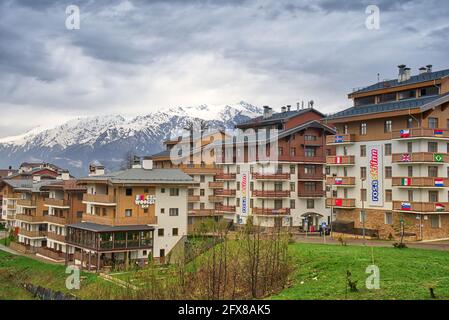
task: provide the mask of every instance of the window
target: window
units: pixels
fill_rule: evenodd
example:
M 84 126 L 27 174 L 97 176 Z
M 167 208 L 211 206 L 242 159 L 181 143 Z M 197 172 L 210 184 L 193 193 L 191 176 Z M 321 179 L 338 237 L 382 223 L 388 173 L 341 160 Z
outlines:
M 388 202 L 392 202 L 392 190 L 390 189 L 386 189 L 385 192 L 385 201 Z
M 414 193 L 413 190 L 408 190 L 408 200 L 409 202 L 413 202 L 414 197 Z
M 439 93 L 439 88 L 434 86 L 429 87 L 421 88 L 419 92 L 420 92 L 420 96 L 425 96 L 438 95 Z
M 393 217 L 391 212 L 386 212 L 385 215 L 385 224 L 390 225 L 394 224 L 393 223 Z
M 278 151 L 279 155 L 283 155 L 283 147 L 278 147 Z
M 438 167 L 436 166 L 429 166 L 428 169 L 428 177 L 434 177 L 432 178 L 438 177 Z
M 388 120 L 384 122 L 384 131 L 385 133 L 389 133 L 392 132 L 392 121 L 390 120 Z
M 430 215 L 431 228 L 440 228 L 440 216 L 438 215 Z
M 296 183 L 292 182 L 290 184 L 290 191 L 293 192 L 295 191 L 295 184 Z
M 296 148 L 290 148 L 290 156 L 292 157 L 296 156 Z
M 392 152 L 392 147 L 391 143 L 387 143 L 386 145 L 385 143 L 385 155 L 387 156 L 391 156 Z
M 366 145 L 360 145 L 360 156 L 362 157 L 366 157 Z
M 440 201 L 438 199 L 438 191 L 430 191 L 428 192 L 429 196 L 429 202 L 436 202 Z
M 169 216 L 178 216 L 179 214 L 179 209 L 177 208 L 170 208 L 169 211 Z
M 315 148 L 310 147 L 306 147 L 304 150 L 305 154 L 305 157 L 314 157 L 315 155 Z
M 304 168 L 304 174 L 307 175 L 314 175 L 316 171 L 316 167 L 313 165 L 305 165 Z
M 160 258 L 164 258 L 165 256 L 165 249 L 160 249 L 160 256 L 159 254 Z
M 277 191 L 282 191 L 282 184 L 284 183 L 280 182 L 275 182 L 274 185 L 274 190 Z
M 160 211 L 161 214 L 165 214 L 165 208 L 161 208 Z M 191 203 L 192 205 L 192 209 L 193 207 L 193 203 Z
M 205 182 L 205 175 L 200 175 L 200 182 Z
M 433 129 L 438 128 L 438 118 L 430 117 L 428 119 L 428 124 L 429 128 Z
M 362 180 L 366 179 L 366 167 L 360 167 L 360 177 Z
M 304 138 L 305 136 L 305 141 L 315 141 L 317 140 L 316 137 L 317 136 L 311 135 L 305 135 Z
M 170 196 L 179 196 L 179 189 L 177 188 L 170 188 Z
M 307 191 L 315 191 L 316 189 L 316 183 L 314 182 L 305 182 L 304 185 L 304 189 Z
M 361 201 L 367 201 L 367 190 L 365 189 L 361 189 Z
M 127 217 L 131 217 L 132 215 L 132 209 L 125 209 L 125 216 Z
M 407 167 L 408 177 L 413 177 L 413 166 L 409 166 Z
M 361 123 L 360 128 L 360 135 L 366 135 L 367 133 L 367 123 Z
M 172 231 L 172 236 L 178 236 L 178 228 L 173 228 Z
M 314 199 L 307 199 L 307 209 L 313 209 L 314 207 Z
M 409 99 L 417 97 L 416 96 L 416 91 L 414 90 L 405 90 L 407 91 L 402 91 L 398 93 L 398 96 L 399 100 Z
M 413 151 L 413 143 L 411 142 L 407 142 L 407 151 L 408 153 L 412 153 Z
M 290 202 L 290 209 L 295 209 L 296 205 L 296 203 L 294 199 L 291 199 Z
M 239 174 L 240 174 L 240 165 L 237 165 L 236 168 L 236 173 Z
M 164 230 L 165 229 L 161 228 L 159 229 L 158 230 L 158 236 L 163 237 L 164 235 Z
M 378 96 L 379 98 L 379 103 L 391 102 L 396 100 L 396 93 L 389 93 L 387 94 L 383 94 Z
M 344 134 L 348 134 L 348 125 L 344 125 L 343 128 L 343 132 Z
M 434 153 L 438 152 L 438 143 L 436 142 L 428 142 L 428 152 Z
M 295 174 L 295 167 L 296 169 L 295 165 L 290 165 L 290 174 Z
M 385 178 L 392 178 L 392 167 L 390 166 L 386 166 L 385 169 Z
M 165 193 L 165 188 L 161 188 L 161 193 Z
M 128 196 L 132 196 L 132 189 L 130 188 L 126 188 L 125 191 L 125 195 Z
M 413 128 L 413 118 L 408 118 L 407 120 L 406 127 L 409 128 Z
M 236 207 L 240 207 L 240 198 L 237 197 L 236 200 Z

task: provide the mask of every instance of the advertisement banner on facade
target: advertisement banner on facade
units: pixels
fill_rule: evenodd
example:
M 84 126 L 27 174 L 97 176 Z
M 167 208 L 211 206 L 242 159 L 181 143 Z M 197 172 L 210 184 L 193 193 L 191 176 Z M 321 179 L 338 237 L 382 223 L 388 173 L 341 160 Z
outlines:
M 370 206 L 383 206 L 383 168 L 382 145 L 373 145 L 368 147 L 367 154 L 368 163 L 367 168 L 368 166 L 367 183 L 368 183 L 367 190 L 367 199 Z
M 244 172 L 241 176 L 241 182 L 240 180 L 241 190 L 241 215 L 244 216 L 248 216 L 249 206 L 248 193 L 249 195 L 248 188 L 248 174 Z

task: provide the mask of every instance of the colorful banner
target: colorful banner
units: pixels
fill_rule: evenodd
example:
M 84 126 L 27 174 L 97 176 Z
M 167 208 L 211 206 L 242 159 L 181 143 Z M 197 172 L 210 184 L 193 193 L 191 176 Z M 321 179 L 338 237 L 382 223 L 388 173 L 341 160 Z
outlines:
M 437 203 L 435 205 L 435 209 L 438 213 L 439 212 L 445 211 L 445 206 L 443 204 Z
M 135 204 L 140 206 L 144 209 L 148 208 L 151 205 L 155 204 L 155 199 L 154 195 L 136 195 L 135 200 Z
M 368 146 L 367 155 L 369 171 L 368 176 L 368 188 L 369 206 L 383 206 L 383 168 L 382 145 L 372 145 Z
M 402 154 L 401 161 L 404 162 L 410 162 L 411 160 L 411 155 L 409 154 Z
M 344 140 L 343 136 L 338 135 L 336 136 L 335 137 L 335 143 L 342 143 Z
M 411 204 L 408 202 L 402 202 L 401 205 L 401 210 L 406 211 L 410 211 L 411 209 Z
M 335 185 L 342 185 L 343 183 L 343 179 L 341 178 L 335 178 Z
M 410 186 L 411 184 L 411 179 L 409 178 L 402 178 L 401 181 L 401 185 L 404 186 Z
M 437 136 L 442 136 L 443 134 L 443 130 L 435 129 L 434 130 L 434 135 Z
M 243 173 L 241 176 L 241 213 L 243 216 L 247 216 L 248 214 L 248 193 L 249 195 L 248 188 L 248 176 L 250 176 L 246 173 Z

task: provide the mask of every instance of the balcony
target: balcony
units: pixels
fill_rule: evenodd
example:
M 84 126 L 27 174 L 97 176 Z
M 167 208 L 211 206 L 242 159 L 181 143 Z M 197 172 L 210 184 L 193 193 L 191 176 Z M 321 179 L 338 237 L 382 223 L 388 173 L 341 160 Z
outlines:
M 326 201 L 326 205 L 327 207 L 344 208 L 352 209 L 355 208 L 355 199 L 351 199 L 331 198 L 327 198 Z
M 7 204 L 7 209 L 10 210 L 16 210 L 16 205 L 14 204 Z
M 187 174 L 217 174 L 222 170 L 213 164 L 182 164 L 178 167 Z
M 45 222 L 44 216 L 36 216 L 21 214 L 16 214 L 15 219 L 17 220 L 26 222 L 31 223 L 41 223 Z
M 68 201 L 63 199 L 47 198 L 44 203 L 47 206 L 55 207 L 60 208 L 65 208 L 69 209 L 70 207 L 70 205 Z
M 257 207 L 252 209 L 252 214 L 257 215 L 266 215 L 281 216 L 290 215 L 290 208 L 281 208 L 277 209 L 269 208 L 257 208 Z
M 425 213 L 449 213 L 449 202 L 419 202 L 397 201 L 393 201 L 393 210 L 398 211 L 404 212 Z
M 215 209 L 190 209 L 192 210 L 188 210 L 189 217 L 190 216 L 213 216 L 216 214 Z
M 392 162 L 400 164 L 420 163 L 424 163 L 441 164 L 449 162 L 449 154 L 445 153 L 420 152 L 419 152 L 412 153 L 396 153 L 392 155 Z
M 35 249 L 37 254 L 44 256 L 57 261 L 65 260 L 65 254 L 62 252 L 56 251 L 52 249 L 45 247 L 38 247 Z
M 66 217 L 61 217 L 53 215 L 46 215 L 44 218 L 44 219 L 46 222 L 60 225 L 64 225 L 68 223 L 68 221 Z
M 213 195 L 209 195 L 208 198 L 209 202 L 221 202 L 223 201 L 223 197 Z
M 443 178 L 423 177 L 392 177 L 392 185 L 396 187 L 411 188 L 415 187 L 418 188 L 438 188 L 449 187 L 449 178 Z
M 114 195 L 102 194 L 89 194 L 85 193 L 87 194 L 83 194 L 83 202 L 96 203 L 96 204 L 107 205 L 115 206 L 116 205 L 116 201 Z
M 216 189 L 214 193 L 215 196 L 228 197 L 234 197 L 236 194 L 236 190 L 232 189 Z
M 235 180 L 236 178 L 236 174 L 234 173 L 218 173 L 215 177 L 216 180 Z
M 47 238 L 53 240 L 65 243 L 66 239 L 65 235 L 61 235 L 54 232 L 47 231 Z
M 409 129 L 397 130 L 392 132 L 392 139 L 406 140 L 417 139 L 427 138 L 432 139 L 445 139 L 449 138 L 449 129 L 442 129 L 420 128 L 411 128 Z
M 354 187 L 355 185 L 355 177 L 328 177 L 326 180 L 326 184 L 338 187 Z
M 298 197 L 303 198 L 320 198 L 325 196 L 325 191 L 323 190 L 306 190 L 302 189 L 304 190 L 298 190 Z
M 283 191 L 265 190 L 256 190 L 252 191 L 252 197 L 267 198 L 285 198 L 290 197 L 290 191 L 288 190 Z
M 17 200 L 17 206 L 19 206 L 29 208 L 36 208 L 36 202 L 30 199 L 21 199 Z
M 321 181 L 325 179 L 325 175 L 322 173 L 318 173 L 308 174 L 301 172 L 299 172 L 298 175 L 298 180 L 301 181 Z
M 29 231 L 24 229 L 20 229 L 18 234 L 29 238 L 44 238 L 47 236 L 47 232 L 45 231 Z
M 275 173 L 271 174 L 265 173 L 253 173 L 252 175 L 253 179 L 258 180 L 289 180 L 290 178 L 290 173 Z
M 355 157 L 353 156 L 328 156 L 326 159 L 326 164 L 330 166 L 337 166 L 354 165 L 355 163 Z
M 220 213 L 234 213 L 236 212 L 236 208 L 237 207 L 233 206 L 220 205 L 216 207 L 216 211 Z
M 213 181 L 214 182 L 209 182 L 209 188 L 214 189 L 218 188 L 219 189 L 223 188 L 224 187 L 224 183 L 223 182 Z
M 189 195 L 188 198 L 188 202 L 196 202 L 200 201 L 200 196 L 198 195 Z
M 326 136 L 326 144 L 329 145 L 338 145 L 351 144 L 355 142 L 355 135 L 353 134 L 342 134 L 338 135 L 334 135 Z
M 98 224 L 102 224 L 110 226 L 121 226 L 134 225 L 157 224 L 157 217 L 148 216 L 142 217 L 128 217 L 116 218 L 108 216 L 100 216 L 88 214 L 84 213 L 82 219 L 83 222 L 89 222 Z

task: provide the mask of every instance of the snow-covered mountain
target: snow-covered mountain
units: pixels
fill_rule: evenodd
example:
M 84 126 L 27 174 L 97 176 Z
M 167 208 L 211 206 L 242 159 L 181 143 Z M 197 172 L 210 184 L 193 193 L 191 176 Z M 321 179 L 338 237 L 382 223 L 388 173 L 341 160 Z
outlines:
M 198 124 L 202 120 L 206 121 L 210 128 L 233 128 L 235 124 L 245 121 L 263 113 L 262 109 L 242 101 L 235 105 L 229 105 L 218 107 L 211 107 L 204 105 L 193 107 L 178 107 L 131 118 L 127 118 L 121 115 L 113 115 L 78 118 L 53 127 L 39 127 L 21 135 L 0 139 L 0 168 L 11 166 L 15 167 L 24 161 L 44 161 L 53 163 L 69 170 L 76 176 L 86 175 L 88 163 L 97 159 L 110 169 L 116 169 L 123 165 L 124 160 L 129 153 L 133 153 L 141 155 L 149 155 L 163 150 L 162 142 L 166 139 L 175 137 L 191 122 Z

